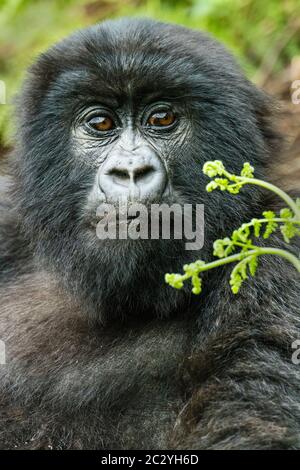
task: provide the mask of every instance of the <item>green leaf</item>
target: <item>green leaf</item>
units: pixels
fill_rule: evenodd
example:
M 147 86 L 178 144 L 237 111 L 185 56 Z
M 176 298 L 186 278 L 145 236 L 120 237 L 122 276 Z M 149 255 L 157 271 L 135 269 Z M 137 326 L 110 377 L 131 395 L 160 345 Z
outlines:
M 282 208 L 284 209 L 281 209 L 280 213 L 280 217 L 284 219 L 289 219 L 293 218 L 294 214 L 292 213 L 291 209 L 287 208 Z
M 236 295 L 239 291 L 243 281 L 239 273 L 234 273 L 234 271 L 232 271 L 229 283 L 230 283 L 232 292 Z
M 194 275 L 192 278 L 192 286 L 193 284 L 192 292 L 197 295 L 201 293 L 202 289 L 202 280 L 198 275 Z
M 241 172 L 241 176 L 243 177 L 252 178 L 254 177 L 254 168 L 249 164 L 251 163 L 247 162 L 245 164 L 244 162 L 243 168 Z
M 252 276 L 255 276 L 257 270 L 258 264 L 258 257 L 254 255 L 249 258 L 249 271 Z
M 283 224 L 280 228 L 280 230 L 283 236 L 286 243 L 290 243 L 290 240 L 295 237 L 295 236 L 300 234 L 300 230 L 296 225 L 291 222 L 287 221 L 287 222 Z
M 211 181 L 211 182 L 207 184 L 206 189 L 207 192 L 211 192 L 216 189 L 218 188 L 218 184 L 214 181 Z
M 173 287 L 173 288 L 180 289 L 183 287 L 183 282 L 182 278 L 183 276 L 179 274 L 168 274 L 168 272 L 165 276 L 165 279 L 166 283 Z
M 228 189 L 229 184 L 229 180 L 226 178 L 217 178 L 214 180 L 216 184 L 217 184 L 219 189 L 223 191 Z
M 243 185 L 243 184 L 239 183 L 241 184 L 235 183 L 237 184 L 228 185 L 227 189 L 229 193 L 234 194 L 238 194 Z
M 187 264 L 183 267 L 185 273 L 190 277 L 191 277 L 198 274 L 200 272 L 200 268 L 204 265 L 205 265 L 205 262 L 201 260 L 198 260 L 193 263 Z
M 225 173 L 224 172 L 225 169 L 223 164 L 222 161 L 216 160 L 214 161 L 210 161 L 205 163 L 203 167 L 203 173 L 211 178 L 218 176 L 218 175 L 221 176 Z
M 217 257 L 222 258 L 229 255 L 233 250 L 234 249 L 232 240 L 231 239 L 227 237 L 227 238 L 216 240 L 213 245 L 213 250 L 214 248 L 213 255 Z
M 251 221 L 251 222 L 253 225 L 254 233 L 255 237 L 259 237 L 260 235 L 261 228 L 262 226 L 261 221 L 260 223 L 258 219 L 253 218 Z
M 245 258 L 239 262 L 231 272 L 230 283 L 232 291 L 235 295 L 238 293 L 244 281 L 248 279 L 247 268 L 249 268 L 249 272 L 251 275 L 255 275 L 257 268 L 258 263 L 257 260 L 257 256 L 253 255 Z
M 263 235 L 264 240 L 265 239 L 269 238 L 271 234 L 275 232 L 279 224 L 272 219 L 276 218 L 276 214 L 272 211 L 266 211 L 262 213 L 264 214 L 263 215 L 268 222 L 266 226 L 265 231 Z
M 250 239 L 249 241 L 250 229 L 248 225 L 249 224 L 242 224 L 242 225 L 238 230 L 237 228 L 237 233 L 239 240 L 243 242 L 243 243 L 247 243 L 248 241 L 252 242 L 251 241 Z

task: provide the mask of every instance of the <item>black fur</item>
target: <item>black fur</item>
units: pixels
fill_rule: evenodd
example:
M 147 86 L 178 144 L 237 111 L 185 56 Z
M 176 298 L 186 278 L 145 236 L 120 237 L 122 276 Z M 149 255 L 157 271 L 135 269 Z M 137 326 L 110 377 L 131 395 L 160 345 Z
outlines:
M 221 45 L 205 35 L 176 26 L 145 20 L 126 20 L 104 23 L 75 34 L 43 54 L 31 69 L 18 104 L 16 150 L 12 159 L 13 185 L 8 201 L 2 208 L 0 259 L 1 302 L 0 337 L 6 343 L 7 363 L 1 367 L 1 399 L 0 444 L 2 448 L 140 448 L 243 449 L 300 448 L 299 366 L 292 364 L 292 342 L 299 337 L 299 276 L 291 266 L 277 258 L 262 259 L 257 277 L 246 283 L 237 297 L 232 294 L 228 285 L 229 267 L 208 273 L 204 278 L 204 291 L 200 297 L 191 297 L 189 286 L 179 292 L 164 285 L 164 273 L 181 271 L 182 265 L 197 258 L 210 259 L 213 240 L 230 234 L 232 230 L 272 205 L 261 190 L 248 186 L 237 196 L 215 192 L 207 195 L 201 168 L 206 160 L 219 159 L 234 172 L 239 172 L 244 161 L 249 161 L 255 166 L 256 176 L 267 178 L 268 166 L 280 151 L 280 137 L 272 130 L 272 102 L 244 77 L 231 56 Z M 100 245 L 85 228 L 82 210 L 92 186 L 97 165 L 87 149 L 79 154 L 71 138 L 77 108 L 89 102 L 116 98 L 122 107 L 129 99 L 133 110 L 153 95 L 173 101 L 184 117 L 184 130 L 174 134 L 166 146 L 158 143 L 158 149 L 167 164 L 175 203 L 205 203 L 205 246 L 199 253 L 184 251 L 182 242 L 171 240 L 106 241 Z M 272 244 L 282 244 L 274 237 Z

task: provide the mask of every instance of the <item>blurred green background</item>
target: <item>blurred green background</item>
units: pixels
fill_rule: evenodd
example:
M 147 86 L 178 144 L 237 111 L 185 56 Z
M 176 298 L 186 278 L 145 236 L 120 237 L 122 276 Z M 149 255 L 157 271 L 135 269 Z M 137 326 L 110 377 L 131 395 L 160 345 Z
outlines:
M 0 147 L 5 148 L 12 140 L 12 97 L 17 93 L 26 68 L 38 53 L 54 42 L 62 38 L 75 29 L 109 18 L 121 16 L 147 16 L 170 22 L 180 23 L 191 27 L 208 31 L 226 44 L 234 52 L 248 76 L 259 84 L 264 86 L 269 79 L 281 73 L 296 59 L 300 57 L 300 0 L 93 0 L 0 0 L 0 80 L 5 82 L 7 90 L 7 105 L 0 105 Z

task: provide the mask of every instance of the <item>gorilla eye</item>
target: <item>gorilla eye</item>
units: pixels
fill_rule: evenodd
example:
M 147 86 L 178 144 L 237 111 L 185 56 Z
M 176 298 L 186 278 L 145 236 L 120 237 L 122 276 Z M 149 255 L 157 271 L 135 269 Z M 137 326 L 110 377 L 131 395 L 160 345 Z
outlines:
M 172 125 L 175 122 L 176 118 L 175 114 L 171 111 L 162 111 L 160 112 L 156 112 L 151 115 L 148 119 L 147 121 L 147 125 L 153 127 L 168 127 Z
M 109 131 L 115 128 L 115 124 L 113 120 L 110 117 L 106 116 L 97 116 L 92 118 L 88 121 L 88 125 L 94 129 L 94 130 L 102 132 Z

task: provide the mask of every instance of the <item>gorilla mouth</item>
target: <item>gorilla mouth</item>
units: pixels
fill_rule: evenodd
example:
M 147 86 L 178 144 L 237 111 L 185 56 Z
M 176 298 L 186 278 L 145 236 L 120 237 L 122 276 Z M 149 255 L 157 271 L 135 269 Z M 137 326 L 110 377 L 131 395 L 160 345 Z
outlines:
M 138 219 L 138 215 L 131 215 L 127 214 L 126 216 L 121 214 L 118 212 L 114 213 L 116 214 L 109 214 L 106 216 L 101 217 L 96 215 L 95 218 L 91 219 L 89 224 L 91 229 L 96 229 L 99 222 L 103 221 L 105 218 L 107 222 L 112 224 L 114 223 L 118 226 L 125 223 L 128 225 L 131 222 L 137 219 Z
M 171 205 L 166 203 L 145 205 L 140 203 L 127 205 L 119 207 L 105 203 L 100 205 L 93 217 L 89 219 L 88 224 L 90 232 L 92 228 L 94 238 L 98 238 L 99 241 L 108 240 L 131 240 L 135 241 L 139 239 L 144 240 L 160 240 L 164 242 L 171 241 L 185 241 L 185 249 L 190 250 L 201 249 L 204 242 L 204 210 L 203 205 L 182 204 L 174 203 Z M 194 248 L 191 247 L 194 242 Z

